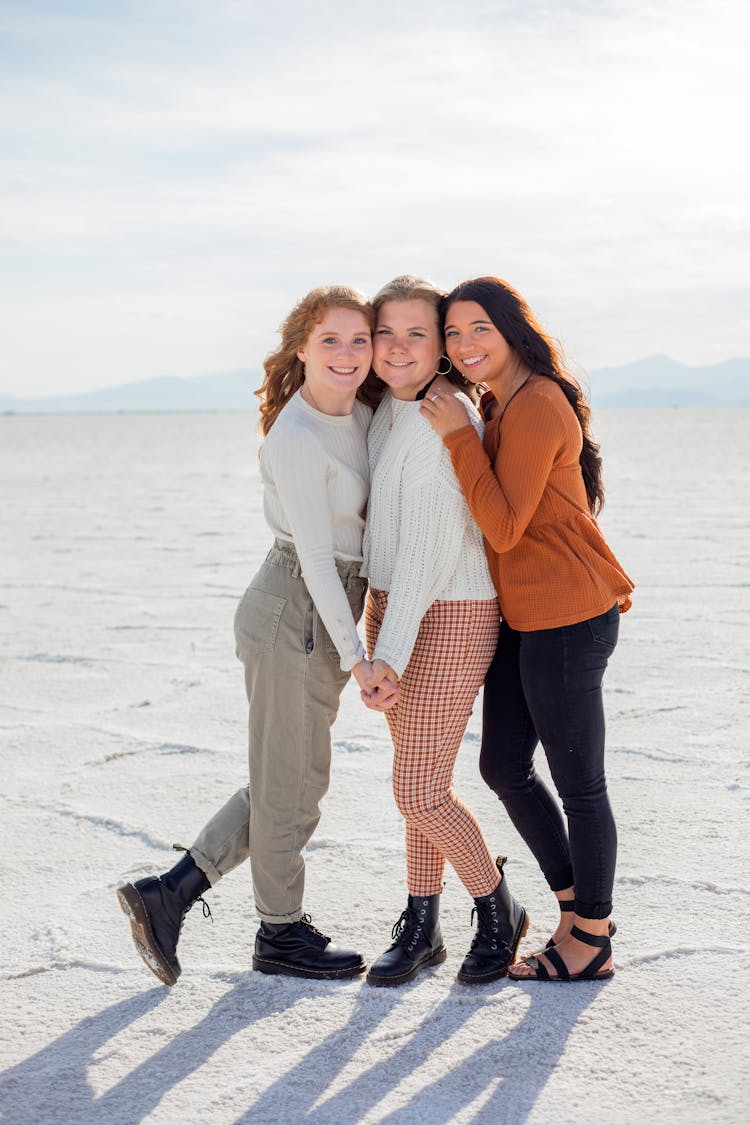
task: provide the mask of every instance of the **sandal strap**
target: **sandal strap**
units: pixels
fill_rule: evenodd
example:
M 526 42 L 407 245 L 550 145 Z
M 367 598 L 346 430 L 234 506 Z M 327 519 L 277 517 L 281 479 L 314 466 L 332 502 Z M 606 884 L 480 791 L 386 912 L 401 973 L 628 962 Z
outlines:
M 603 950 L 610 945 L 610 941 L 609 936 L 592 934 L 585 931 L 574 925 L 571 931 L 571 936 L 583 943 L 592 946 L 601 948 Z
M 569 912 L 574 912 L 575 908 L 575 900 L 558 900 L 558 904 L 560 911 L 564 913 Z
M 583 971 L 578 974 L 578 979 L 587 979 L 594 978 L 601 967 L 608 960 L 611 955 L 611 948 L 603 948 L 600 951 L 586 967 Z
M 570 973 L 562 958 L 554 947 L 545 951 L 545 956 L 557 972 L 558 978 L 566 981 L 570 981 Z
M 537 978 L 545 981 L 550 979 L 548 971 L 543 963 L 535 956 L 523 957 L 522 961 L 535 971 Z M 519 980 L 523 980 L 524 978 L 520 976 Z

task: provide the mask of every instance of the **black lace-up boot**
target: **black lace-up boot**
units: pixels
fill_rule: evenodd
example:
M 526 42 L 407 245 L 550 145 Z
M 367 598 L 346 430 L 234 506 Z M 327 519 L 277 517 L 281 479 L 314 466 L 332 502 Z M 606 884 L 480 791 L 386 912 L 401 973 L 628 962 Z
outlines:
M 282 924 L 274 924 L 262 922 L 256 936 L 253 969 L 270 974 L 281 974 L 318 979 L 349 978 L 362 972 L 368 967 L 359 953 L 337 947 L 328 936 L 323 934 L 312 925 L 309 915 L 303 915 L 298 921 Z
M 428 896 L 417 896 L 409 895 L 407 908 L 402 913 L 392 930 L 393 943 L 385 953 L 378 958 L 371 968 L 366 979 L 369 984 L 376 986 L 396 986 L 412 980 L 421 969 L 445 961 L 447 954 L 443 941 L 438 920 L 440 894 Z
M 116 890 L 120 906 L 129 919 L 136 949 L 149 969 L 164 983 L 170 986 L 175 984 L 181 972 L 176 950 L 184 918 L 196 901 L 202 902 L 204 915 L 210 918 L 210 909 L 201 894 L 211 887 L 208 880 L 187 852 L 171 870 L 158 877 L 149 877 L 121 886 Z
M 510 894 L 503 871 L 505 857 L 498 857 L 496 862 L 501 875 L 501 882 L 491 894 L 474 899 L 475 905 L 472 911 L 472 919 L 477 916 L 477 929 L 470 949 L 457 975 L 459 981 L 469 984 L 480 984 L 498 979 L 506 975 L 509 967 L 514 962 L 519 944 L 528 929 L 529 921 L 525 910 Z

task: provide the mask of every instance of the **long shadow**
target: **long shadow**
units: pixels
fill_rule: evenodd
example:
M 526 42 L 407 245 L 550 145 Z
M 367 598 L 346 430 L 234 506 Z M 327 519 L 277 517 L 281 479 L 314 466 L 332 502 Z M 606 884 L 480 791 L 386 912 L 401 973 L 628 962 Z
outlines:
M 200 1022 L 176 1034 L 163 1046 L 95 1102 L 96 1120 L 110 1123 L 140 1121 L 157 1106 L 167 1092 L 201 1067 L 216 1051 L 236 1034 L 254 1023 L 293 1007 L 299 1000 L 320 997 L 320 982 L 295 981 L 293 988 L 268 992 L 261 974 L 248 971 L 231 991 L 222 996 Z
M 375 1012 L 368 992 L 362 991 L 347 1025 L 316 1046 L 299 1064 L 278 1078 L 235 1125 L 255 1125 L 278 1120 L 278 1105 L 282 1105 L 287 1119 L 327 1125 L 334 1121 L 358 1121 L 408 1078 L 484 1006 L 479 995 L 474 1002 L 464 986 L 454 984 L 447 997 L 432 1009 L 421 1026 L 396 1053 L 389 1053 L 320 1106 L 312 1108 L 375 1028 L 391 1014 L 396 997 L 389 993 L 387 1008 L 381 1002 Z M 402 1123 L 429 1120 L 431 1125 L 451 1122 L 463 1108 L 497 1086 L 473 1121 L 516 1122 L 525 1120 L 558 1063 L 570 1033 L 582 1011 L 594 1000 L 599 988 L 596 984 L 565 993 L 560 986 L 531 996 L 531 1004 L 517 1024 L 500 1040 L 491 1040 L 440 1079 L 421 1088 L 408 1102 L 382 1119 Z M 399 998 L 408 1012 L 408 993 L 399 989 Z M 493 1019 L 493 1007 L 487 1008 L 487 1019 Z M 498 993 L 510 986 L 498 985 Z
M 140 1121 L 157 1106 L 166 1094 L 206 1062 L 221 1046 L 249 1024 L 292 1007 L 300 1000 L 320 996 L 320 982 L 299 982 L 295 988 L 264 995 L 263 983 L 252 980 L 254 974 L 247 972 L 232 990 L 221 997 L 201 1021 L 176 1035 L 100 1097 L 96 1097 L 89 1084 L 88 1073 L 98 1049 L 171 995 L 166 988 L 157 988 L 118 1003 L 84 1019 L 34 1055 L 4 1073 L 0 1079 L 0 1120 L 19 1122 L 100 1121 L 112 1125 Z
M 479 997 L 476 1004 L 461 1002 L 466 1000 L 466 989 L 454 983 L 447 997 L 433 1007 L 416 1032 L 408 1036 L 402 1047 L 394 1053 L 388 1052 L 384 1058 L 359 1075 L 343 1089 L 305 1117 L 306 1121 L 327 1125 L 334 1121 L 357 1121 L 425 1062 L 440 1043 L 449 1038 L 474 1015 L 480 1005 Z M 423 1102 L 418 1115 L 420 1120 L 427 1120 L 433 1125 L 432 1103 L 426 1116 L 429 1103 Z M 408 1010 L 408 994 L 403 995 L 405 1017 Z
M 309 1113 L 310 1109 L 376 1028 L 390 1015 L 395 997 L 391 996 L 391 1003 L 377 1005 L 372 1002 L 373 991 L 364 984 L 357 997 L 348 1023 L 317 1044 L 299 1063 L 279 1076 L 243 1116 L 237 1119 L 236 1125 L 259 1125 L 263 1122 L 276 1122 L 280 1120 L 279 1107 L 283 1106 L 284 1119 L 294 1121 L 317 1116 Z M 356 1120 L 356 1116 L 332 1117 L 327 1112 L 324 1118 L 327 1125 L 336 1120 Z
M 84 1019 L 32 1056 L 4 1072 L 0 1079 L 0 1119 L 16 1122 L 40 1122 L 53 1119 L 53 1112 L 58 1120 L 71 1119 L 94 1105 L 94 1098 L 87 1080 L 87 1072 L 97 1050 L 136 1020 L 152 1010 L 168 996 L 167 989 L 158 987 L 137 996 L 129 998 Z
M 219 1048 L 250 1023 L 285 1012 L 301 1000 L 321 997 L 320 982 L 295 982 L 295 987 L 268 993 L 249 971 L 197 1024 L 177 1034 L 99 1098 L 89 1086 L 88 1073 L 101 1047 L 171 995 L 161 987 L 122 1001 L 83 1020 L 34 1055 L 9 1070 L 0 1078 L 0 1118 L 10 1122 L 105 1121 L 110 1125 L 140 1121 L 154 1109 L 169 1091 L 203 1065 Z M 420 1025 L 395 1053 L 389 1053 L 315 1109 L 315 1104 L 380 1025 L 400 1006 L 408 1023 L 410 986 L 394 995 L 361 988 L 347 1024 L 315 1045 L 302 1060 L 275 1080 L 238 1122 L 258 1124 L 278 1120 L 281 1106 L 286 1119 L 329 1125 L 331 1121 L 357 1121 L 405 1081 L 485 1005 L 457 983 L 429 1012 Z M 431 1125 L 451 1122 L 464 1108 L 484 1094 L 489 1096 L 474 1121 L 519 1123 L 526 1119 L 559 1061 L 569 1035 L 582 1011 L 595 999 L 602 985 L 591 984 L 568 990 L 561 986 L 530 986 L 531 1004 L 517 1024 L 501 1039 L 488 1042 L 382 1119 L 393 1124 L 424 1120 L 426 1108 Z M 497 1009 L 495 1004 L 486 1006 L 489 1021 Z M 510 986 L 501 983 L 491 995 L 496 996 Z
M 583 1010 L 594 1001 L 603 985 L 594 982 L 564 991 L 564 986 L 525 986 L 531 990 L 531 1003 L 520 1022 L 501 1039 L 488 1042 L 438 1080 L 424 1087 L 406 1103 L 382 1118 L 383 1125 L 402 1125 L 419 1120 L 428 1104 L 430 1125 L 443 1125 L 452 1121 L 460 1111 L 494 1086 L 494 1091 L 472 1118 L 472 1122 L 496 1125 L 518 1125 L 526 1120 L 559 1062 L 568 1038 Z

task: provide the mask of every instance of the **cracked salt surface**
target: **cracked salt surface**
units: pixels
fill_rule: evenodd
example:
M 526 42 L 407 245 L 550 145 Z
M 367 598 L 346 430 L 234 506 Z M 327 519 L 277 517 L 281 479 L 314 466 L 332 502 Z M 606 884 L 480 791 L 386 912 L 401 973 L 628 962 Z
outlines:
M 573 1122 L 589 1098 L 598 1121 L 744 1122 L 749 1104 L 746 1053 L 750 916 L 746 831 L 748 701 L 750 532 L 742 519 L 750 470 L 750 411 L 603 411 L 595 420 L 609 485 L 604 530 L 638 586 L 607 680 L 610 784 L 621 836 L 615 898 L 617 974 L 611 983 L 549 988 L 500 981 L 480 990 L 459 986 L 453 977 L 471 939 L 470 901 L 450 869 L 442 905 L 449 961 L 401 989 L 373 990 L 363 982 L 307 982 L 252 973 L 250 963 L 255 922 L 248 868 L 233 873 L 209 893 L 214 925 L 192 911 L 181 938 L 182 977 L 173 991 L 158 985 L 137 957 L 113 888 L 174 862 L 173 842 L 189 843 L 208 816 L 245 778 L 246 719 L 241 668 L 233 656 L 233 606 L 266 550 L 252 421 L 246 415 L 0 417 L 0 464 L 6 501 L 0 563 L 3 694 L 0 703 L 4 901 L 0 996 L 6 1018 L 0 1027 L 0 1108 L 8 1122 L 298 1122 Z M 309 853 L 306 906 L 321 929 L 372 958 L 382 951 L 404 903 L 402 827 L 391 797 L 389 742 L 384 718 L 363 710 L 354 688 L 347 688 L 336 727 L 331 789 Z M 509 855 L 508 878 L 532 916 L 526 950 L 543 944 L 554 924 L 553 906 L 537 869 L 477 770 L 480 724 L 477 708 L 459 759 L 456 789 L 478 815 L 492 849 Z

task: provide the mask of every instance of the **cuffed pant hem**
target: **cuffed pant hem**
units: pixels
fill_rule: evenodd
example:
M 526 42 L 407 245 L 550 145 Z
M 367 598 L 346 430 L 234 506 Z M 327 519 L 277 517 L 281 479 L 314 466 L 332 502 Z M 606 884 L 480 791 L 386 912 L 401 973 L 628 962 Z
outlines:
M 432 889 L 426 888 L 413 889 L 408 883 L 407 885 L 408 895 L 415 897 L 429 897 L 442 894 L 444 889 L 444 883 L 441 881 L 439 885 L 434 886 Z
M 303 914 L 302 907 L 287 914 L 281 915 L 265 913 L 259 910 L 256 905 L 257 914 L 261 921 L 271 925 L 279 925 L 292 924 L 300 920 Z
M 596 920 L 609 918 L 612 912 L 612 901 L 591 904 L 582 902 L 576 898 L 575 903 L 575 912 L 579 917 Z
M 221 872 L 198 850 L 192 846 L 188 851 L 196 865 L 204 874 L 212 886 L 216 884 L 222 877 Z
M 555 892 L 564 890 L 574 885 L 573 870 L 571 864 L 566 867 L 555 872 L 544 873 L 544 876 L 551 890 Z

